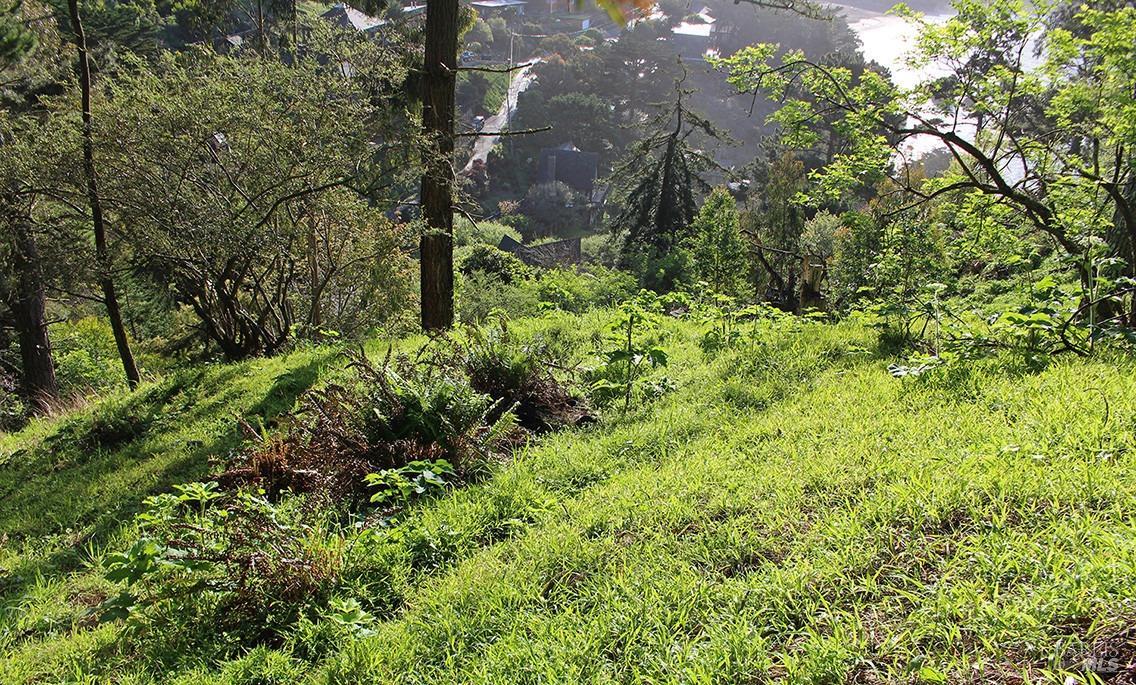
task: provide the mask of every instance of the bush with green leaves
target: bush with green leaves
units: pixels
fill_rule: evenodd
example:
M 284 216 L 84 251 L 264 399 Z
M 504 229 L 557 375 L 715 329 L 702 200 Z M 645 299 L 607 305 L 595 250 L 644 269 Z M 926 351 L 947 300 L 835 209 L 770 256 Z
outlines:
M 137 519 L 143 535 L 125 550 L 107 555 L 102 562 L 105 578 L 120 588 L 98 608 L 100 620 L 124 620 L 136 631 L 192 630 L 185 618 L 194 615 L 248 644 L 273 640 L 296 621 L 309 606 L 320 604 L 334 586 L 342 564 L 342 552 L 333 539 L 324 536 L 318 515 L 296 498 L 273 503 L 262 492 L 243 490 L 232 493 L 222 491 L 216 482 L 175 485 L 175 492 L 148 497 Z
M 532 271 L 527 265 L 514 255 L 491 245 L 479 244 L 473 246 L 462 259 L 460 266 L 462 274 L 468 276 L 478 272 L 495 278 L 501 282 L 507 284 L 516 283 L 529 277 Z
M 504 223 L 492 221 L 480 221 L 475 223 L 463 217 L 459 217 L 455 219 L 454 232 L 454 247 L 468 247 L 483 244 L 498 247 L 503 237 L 508 237 L 518 242 L 522 241 L 521 233 Z
M 533 281 L 523 281 L 512 283 L 503 283 L 496 277 L 479 271 L 475 271 L 463 276 L 457 282 L 457 301 L 458 317 L 462 323 L 475 325 L 485 322 L 493 313 L 502 312 L 513 318 L 520 318 L 538 315 L 541 310 L 541 304 L 537 290 Z
M 456 345 L 473 388 L 499 401 L 489 418 L 493 422 L 506 411 L 513 413 L 520 427 L 532 432 L 542 432 L 567 426 L 578 426 L 590 421 L 592 417 L 584 400 L 575 393 L 569 380 L 563 379 L 571 373 L 554 374 L 553 369 L 566 369 L 567 360 L 557 355 L 562 351 L 540 339 L 524 340 L 513 333 L 505 316 L 499 316 L 493 324 L 465 330 Z
M 748 242 L 740 231 L 736 201 L 726 188 L 718 187 L 713 190 L 704 202 L 691 227 L 691 249 L 694 272 L 715 293 L 736 297 L 749 290 L 750 263 Z
M 434 461 L 420 460 L 412 461 L 398 468 L 387 469 L 366 475 L 364 481 L 375 490 L 370 499 L 371 503 L 382 505 L 389 508 L 399 508 L 417 499 L 439 493 L 445 490 L 457 476 L 451 464 L 442 458 Z
M 636 288 L 635 278 L 624 271 L 594 265 L 585 265 L 572 268 L 557 268 L 537 270 L 531 279 L 502 284 L 496 277 L 475 271 L 463 277 L 458 285 L 459 317 L 465 323 L 483 323 L 495 312 L 501 312 L 514 319 L 538 315 L 542 310 L 555 309 L 575 313 L 612 306 L 634 295 Z
M 520 205 L 520 211 L 529 220 L 519 228 L 527 242 L 550 236 L 567 237 L 578 235 L 586 228 L 586 198 L 563 182 L 554 182 L 530 186 Z
M 20 395 L 19 383 L 15 375 L 8 373 L 0 366 L 0 431 L 15 430 L 23 426 L 26 420 L 27 409 Z
M 62 395 L 85 396 L 94 391 L 103 390 L 123 385 L 122 369 L 111 328 L 105 319 L 89 315 L 76 321 L 65 321 L 54 324 L 51 329 L 57 377 Z
M 542 272 L 536 280 L 536 287 L 540 301 L 561 310 L 574 313 L 581 313 L 588 310 L 613 306 L 635 295 L 636 286 L 634 277 L 621 270 L 592 265 L 587 265 L 574 268 L 550 269 Z
M 475 390 L 462 368 L 455 364 L 450 350 L 443 345 L 425 347 L 418 353 L 426 358 L 417 361 L 401 356 L 376 367 L 360 355 L 353 358 L 352 365 L 359 375 L 360 383 L 356 402 L 362 436 L 373 449 L 387 453 L 387 461 L 405 463 L 418 459 L 431 460 L 444 459 L 462 474 L 475 474 L 505 450 L 516 422 L 515 416 L 508 411 L 494 412 L 501 401 Z
M 633 399 L 656 396 L 670 389 L 669 378 L 649 378 L 649 371 L 667 366 L 668 356 L 665 350 L 656 344 L 653 334 L 658 326 L 658 298 L 649 293 L 643 293 L 637 298 L 624 302 L 618 310 L 618 317 L 608 325 L 607 347 L 601 354 L 601 363 L 588 372 L 589 387 L 593 400 L 602 405 L 621 403 L 624 412 L 629 410 Z

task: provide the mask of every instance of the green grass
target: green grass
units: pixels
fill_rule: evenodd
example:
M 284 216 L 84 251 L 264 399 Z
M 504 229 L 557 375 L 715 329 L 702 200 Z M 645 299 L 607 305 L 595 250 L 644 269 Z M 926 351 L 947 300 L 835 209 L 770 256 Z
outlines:
M 147 432 L 129 443 L 90 448 L 91 428 L 100 412 L 130 401 L 118 395 L 83 411 L 0 439 L 0 453 L 10 454 L 0 470 L 4 615 L 0 619 L 0 682 L 359 683 L 652 683 L 1035 682 L 1090 641 L 1130 624 L 1136 614 L 1136 387 L 1130 358 L 1060 359 L 1041 372 L 1026 373 L 1010 358 L 959 364 L 903 381 L 891 376 L 873 330 L 855 321 L 837 325 L 790 323 L 766 329 L 737 350 L 708 357 L 698 349 L 698 326 L 671 321 L 663 329 L 676 391 L 623 417 L 614 412 L 590 429 L 558 433 L 533 442 L 489 479 L 417 508 L 394 532 L 365 536 L 342 530 L 327 545 L 346 550 L 342 592 L 358 598 L 376 618 L 371 637 L 351 638 L 330 630 L 317 612 L 280 643 L 245 650 L 193 621 L 136 636 L 119 625 L 92 626 L 82 612 L 107 584 L 83 563 L 85 539 L 99 541 L 88 554 L 122 546 L 131 528 L 125 516 L 144 494 L 206 473 L 205 454 L 234 446 L 232 416 L 277 413 L 305 386 L 318 381 L 328 356 L 315 351 L 158 382 L 135 404 Z M 565 347 L 588 351 L 609 312 L 518 326 L 558 338 Z M 266 392 L 284 377 L 286 390 Z
M 478 72 L 484 74 L 489 82 L 489 86 L 484 99 L 483 104 L 484 110 L 493 113 L 498 112 L 505 101 L 509 86 L 511 77 L 511 73 L 486 72 Z
M 487 113 L 486 117 L 494 115 L 499 111 L 505 101 L 510 83 L 511 73 L 497 72 L 472 72 L 466 71 L 459 73 L 458 80 L 459 84 L 469 78 L 469 74 L 476 73 L 486 79 L 488 86 L 479 108 L 474 108 Z

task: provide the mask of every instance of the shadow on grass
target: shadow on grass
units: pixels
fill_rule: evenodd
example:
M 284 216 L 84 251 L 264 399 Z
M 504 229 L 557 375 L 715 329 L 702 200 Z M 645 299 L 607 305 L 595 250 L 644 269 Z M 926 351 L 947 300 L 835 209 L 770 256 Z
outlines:
M 58 548 L 46 554 L 25 556 L 12 568 L 0 569 L 0 597 L 19 596 L 41 575 L 50 577 L 79 569 L 88 545 L 98 548 L 110 541 L 133 519 L 145 497 L 171 489 L 173 485 L 209 476 L 209 458 L 228 455 L 244 442 L 236 418 L 269 425 L 293 407 L 298 397 L 315 383 L 331 354 L 319 354 L 275 377 L 267 390 L 233 387 L 238 377 L 251 372 L 246 364 L 215 371 L 199 369 L 178 374 L 113 406 L 113 413 L 125 429 L 111 434 L 115 442 L 107 446 L 102 433 L 93 444 L 90 431 L 99 429 L 98 408 L 89 416 L 69 422 L 35 449 L 18 467 L 0 470 L 0 528 L 14 539 L 31 539 L 59 534 Z M 212 439 L 195 439 L 215 429 Z M 56 546 L 49 540 L 43 540 L 43 547 Z M 139 431 L 126 436 L 126 429 Z

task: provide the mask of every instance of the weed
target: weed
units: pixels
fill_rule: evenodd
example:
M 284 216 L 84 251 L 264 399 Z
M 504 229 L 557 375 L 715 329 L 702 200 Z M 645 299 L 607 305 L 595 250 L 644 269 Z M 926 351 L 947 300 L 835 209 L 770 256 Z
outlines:
M 639 298 L 625 302 L 619 308 L 619 317 L 609 325 L 610 343 L 614 345 L 602 353 L 603 363 L 591 371 L 592 380 L 589 387 L 594 398 L 603 405 L 621 399 L 624 413 L 629 410 L 633 396 L 637 392 L 647 396 L 660 394 L 670 388 L 665 380 L 649 381 L 646 376 L 649 370 L 667 366 L 668 356 L 664 349 L 644 342 L 644 336 L 658 327 L 656 315 L 657 300 L 651 295 L 644 293 Z

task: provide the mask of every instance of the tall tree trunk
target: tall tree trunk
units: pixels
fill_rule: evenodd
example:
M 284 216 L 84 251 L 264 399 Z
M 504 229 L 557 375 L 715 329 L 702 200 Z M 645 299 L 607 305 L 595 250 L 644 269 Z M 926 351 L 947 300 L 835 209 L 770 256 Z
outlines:
M 308 274 L 310 286 L 310 304 L 309 321 L 310 335 L 314 338 L 319 338 L 322 324 L 321 298 L 322 290 L 320 283 L 320 275 L 318 254 L 317 221 L 313 210 L 308 216 Z
M 88 197 L 91 210 L 100 284 L 105 305 L 118 351 L 130 388 L 136 388 L 140 381 L 139 372 L 131 350 L 123 322 L 111 271 L 111 261 L 107 244 L 106 229 L 98 190 L 93 151 L 91 100 L 91 78 L 89 57 L 77 0 L 68 0 L 68 4 L 75 44 L 78 50 L 78 63 L 77 68 L 80 82 L 83 129 L 83 155 Z
M 420 242 L 421 286 L 421 320 L 424 331 L 443 330 L 452 326 L 454 315 L 453 237 L 454 135 L 456 70 L 459 0 L 430 0 L 427 5 L 424 66 L 422 79 L 423 125 L 426 141 L 425 170 L 421 181 L 420 202 L 427 229 Z
M 44 281 L 35 240 L 28 227 L 22 223 L 17 224 L 12 256 L 16 273 L 16 289 L 12 304 L 14 326 L 17 331 L 22 367 L 22 389 L 33 411 L 42 414 L 50 410 L 52 402 L 59 396 L 45 311 L 46 298 Z

